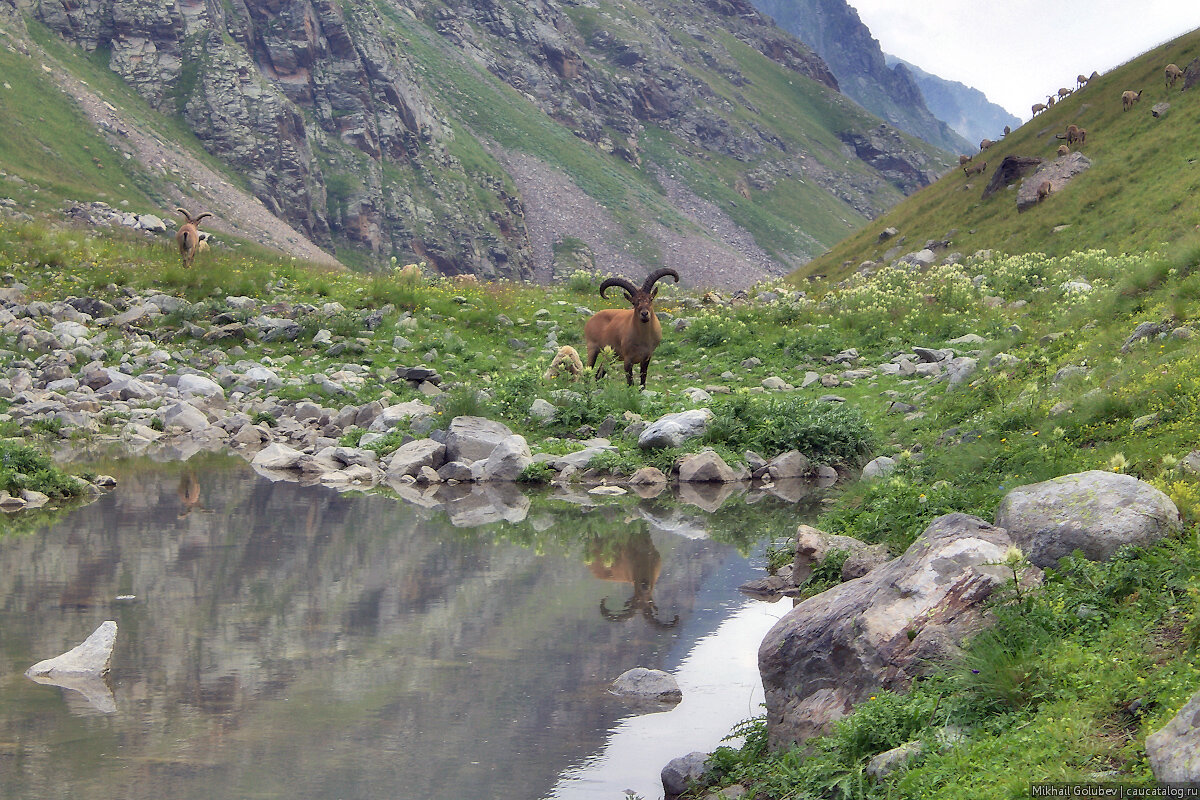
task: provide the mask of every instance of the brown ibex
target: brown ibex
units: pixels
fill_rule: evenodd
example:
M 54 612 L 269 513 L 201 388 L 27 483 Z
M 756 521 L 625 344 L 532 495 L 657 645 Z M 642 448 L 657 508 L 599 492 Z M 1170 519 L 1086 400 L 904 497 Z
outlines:
M 987 163 L 988 162 L 984 161 L 968 167 L 964 165 L 963 170 L 965 174 L 969 177 L 974 174 L 980 174 L 986 171 Z
M 662 328 L 652 307 L 658 290 L 654 285 L 658 280 L 668 276 L 679 282 L 679 275 L 674 269 L 662 268 L 651 273 L 639 289 L 623 278 L 607 278 L 600 286 L 601 298 L 610 287 L 621 288 L 632 309 L 608 309 L 597 312 L 585 323 L 584 334 L 587 346 L 587 367 L 594 367 L 598 356 L 603 349 L 610 347 L 623 362 L 628 385 L 633 386 L 633 366 L 640 363 L 640 386 L 645 389 L 650 359 L 662 339 Z
M 1135 103 L 1140 99 L 1143 89 L 1136 92 L 1130 90 L 1123 91 L 1122 97 L 1123 111 L 1127 111 L 1132 108 Z
M 194 261 L 200 241 L 200 234 L 198 228 L 200 222 L 203 218 L 213 216 L 211 213 L 205 212 L 193 218 L 188 211 L 180 207 L 175 210 L 185 218 L 185 223 L 178 228 L 176 239 L 184 268 L 190 268 Z

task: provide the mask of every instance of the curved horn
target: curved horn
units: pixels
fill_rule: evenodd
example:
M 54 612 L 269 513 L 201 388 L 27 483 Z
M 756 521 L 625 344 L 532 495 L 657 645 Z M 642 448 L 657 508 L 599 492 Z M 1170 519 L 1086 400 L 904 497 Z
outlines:
M 615 286 L 621 289 L 631 296 L 637 293 L 637 289 L 629 281 L 623 278 L 617 278 L 609 278 L 603 281 L 599 288 L 601 298 L 605 297 L 605 293 L 607 289 Z
M 206 217 L 213 217 L 213 213 L 205 212 L 199 215 L 190 221 L 198 225 L 201 220 Z
M 648 293 L 655 283 L 663 278 L 668 276 L 673 277 L 675 282 L 679 283 L 679 275 L 675 270 L 668 268 L 662 268 L 651 273 L 646 279 L 641 290 Z
M 678 624 L 680 618 L 678 614 L 675 615 L 671 622 L 665 622 L 657 618 L 657 606 L 652 602 L 643 607 L 643 616 L 658 628 L 663 629 L 671 628 Z
M 175 210 L 184 216 L 186 221 L 190 223 L 193 222 L 191 215 L 188 211 L 181 207 L 177 207 Z
M 626 603 L 624 611 L 614 612 L 607 609 L 606 604 L 607 597 L 600 601 L 600 613 L 607 619 L 611 621 L 618 621 L 628 619 L 632 617 L 635 610 L 633 606 L 632 600 Z

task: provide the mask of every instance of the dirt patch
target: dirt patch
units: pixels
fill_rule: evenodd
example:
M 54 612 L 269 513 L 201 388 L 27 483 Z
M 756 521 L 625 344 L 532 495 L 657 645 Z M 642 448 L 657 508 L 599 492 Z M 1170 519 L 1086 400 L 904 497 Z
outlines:
M 716 205 L 692 193 L 683 184 L 666 176 L 659 176 L 673 206 L 698 227 L 694 232 L 677 232 L 653 223 L 646 228 L 663 254 L 662 264 L 644 264 L 631 254 L 622 229 L 605 208 L 577 187 L 567 174 L 527 154 L 509 152 L 497 154 L 520 191 L 535 264 L 535 277 L 540 283 L 553 281 L 553 245 L 565 237 L 574 237 L 586 243 L 595 257 L 596 267 L 603 271 L 634 278 L 663 265 L 678 270 L 684 285 L 732 290 L 747 287 L 758 281 L 785 274 L 792 268 L 774 260 Z

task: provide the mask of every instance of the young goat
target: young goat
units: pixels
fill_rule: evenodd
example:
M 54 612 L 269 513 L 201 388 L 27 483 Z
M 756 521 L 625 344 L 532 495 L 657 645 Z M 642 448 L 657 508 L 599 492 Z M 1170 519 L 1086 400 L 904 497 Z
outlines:
M 1165 69 L 1165 78 L 1166 88 L 1171 88 L 1178 79 L 1184 75 L 1184 71 L 1174 63 L 1167 65 Z
M 974 174 L 980 174 L 986 171 L 987 163 L 988 162 L 984 161 L 980 163 L 970 166 L 963 165 L 963 172 L 969 177 Z
M 1127 111 L 1132 108 L 1135 103 L 1139 100 L 1143 90 L 1139 90 L 1137 93 L 1130 90 L 1123 91 L 1122 97 L 1123 111 Z
M 175 210 L 185 218 L 185 223 L 178 228 L 176 239 L 184 268 L 190 268 L 194 261 L 201 239 L 198 227 L 200 222 L 203 218 L 213 216 L 211 213 L 205 212 L 193 218 L 188 211 L 180 207 Z
M 670 275 L 677 283 L 680 277 L 674 269 L 664 268 L 652 272 L 639 289 L 623 278 L 607 278 L 600 286 L 601 298 L 610 287 L 621 288 L 632 309 L 609 309 L 596 312 L 585 325 L 584 334 L 587 346 L 587 367 L 593 367 L 600 352 L 609 346 L 623 362 L 628 385 L 633 386 L 633 366 L 640 363 L 640 386 L 645 389 L 649 364 L 654 351 L 662 340 L 662 330 L 653 308 L 653 301 L 658 291 L 654 284 L 659 280 Z

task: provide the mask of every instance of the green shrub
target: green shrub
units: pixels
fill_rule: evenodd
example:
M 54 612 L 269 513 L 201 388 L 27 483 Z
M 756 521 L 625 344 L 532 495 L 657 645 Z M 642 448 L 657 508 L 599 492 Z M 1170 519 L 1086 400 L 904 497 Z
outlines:
M 707 429 L 704 439 L 709 444 L 722 444 L 737 453 L 749 448 L 768 458 L 790 450 L 798 450 L 817 463 L 859 465 L 876 449 L 876 437 L 858 408 L 837 403 L 821 403 L 796 394 L 768 395 L 735 394 L 728 400 L 713 404 L 714 418 Z

